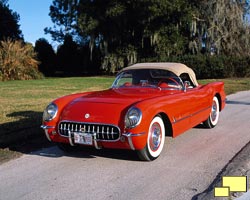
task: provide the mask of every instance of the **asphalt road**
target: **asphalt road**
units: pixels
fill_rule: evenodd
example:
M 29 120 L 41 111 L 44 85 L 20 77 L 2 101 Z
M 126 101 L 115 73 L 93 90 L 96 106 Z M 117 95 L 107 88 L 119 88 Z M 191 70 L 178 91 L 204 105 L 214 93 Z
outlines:
M 190 130 L 175 139 L 170 138 L 166 138 L 164 150 L 161 156 L 156 160 L 152 162 L 139 162 L 133 152 L 127 151 L 105 150 L 100 151 L 89 149 L 83 152 L 79 152 L 69 155 L 65 154 L 56 147 L 52 147 L 28 154 L 22 157 L 0 165 L 0 200 L 12 200 L 17 199 L 21 200 L 46 199 L 92 199 L 98 200 L 101 199 L 155 199 L 178 200 L 187 200 L 191 199 L 196 195 L 204 191 L 211 183 L 223 168 L 234 156 L 243 147 L 250 141 L 250 136 L 249 132 L 250 128 L 250 91 L 238 93 L 227 97 L 228 101 L 226 107 L 221 114 L 219 124 L 213 129 L 205 129 L 201 127 L 197 127 Z

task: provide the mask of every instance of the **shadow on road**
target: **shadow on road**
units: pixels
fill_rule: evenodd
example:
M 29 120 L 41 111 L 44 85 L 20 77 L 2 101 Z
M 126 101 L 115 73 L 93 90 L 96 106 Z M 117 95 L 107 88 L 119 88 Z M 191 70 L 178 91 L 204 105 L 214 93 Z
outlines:
M 228 100 L 227 99 L 226 104 L 240 105 L 250 105 L 250 102 L 238 101 L 232 101 Z
M 49 144 L 44 135 L 43 131 L 40 129 L 42 112 L 26 111 L 22 111 L 20 112 L 16 112 L 9 114 L 6 115 L 7 118 L 12 118 L 10 122 L 0 124 L 0 149 L 6 149 L 6 148 L 11 150 L 16 151 L 23 153 L 29 152 L 40 148 L 49 146 Z
M 16 112 L 6 115 L 7 118 L 13 118 L 17 120 L 15 121 L 0 124 L 0 158 L 1 156 L 1 149 L 5 151 L 10 150 L 9 156 L 11 157 L 6 159 L 7 160 L 11 159 L 12 151 L 13 153 L 13 158 L 16 157 L 15 152 L 25 154 L 29 154 L 41 156 L 45 156 L 58 158 L 59 157 L 66 156 L 84 158 L 89 158 L 104 157 L 112 159 L 116 159 L 138 161 L 137 154 L 133 151 L 125 150 L 109 149 L 105 149 L 97 150 L 91 147 L 78 147 L 74 152 L 66 153 L 59 149 L 55 144 L 48 141 L 44 134 L 43 130 L 40 128 L 42 112 L 26 111 L 22 111 L 20 112 Z
M 95 148 L 91 147 L 77 147 L 74 151 L 70 152 L 65 152 L 63 151 L 55 145 L 54 146 L 47 148 L 46 148 L 36 151 L 30 153 L 33 155 L 48 157 L 57 158 L 66 156 L 70 157 L 81 158 L 91 159 L 99 157 L 113 159 L 124 160 L 135 161 L 139 161 L 138 156 L 137 158 L 136 152 L 128 150 L 109 149 L 105 149 L 97 150 Z

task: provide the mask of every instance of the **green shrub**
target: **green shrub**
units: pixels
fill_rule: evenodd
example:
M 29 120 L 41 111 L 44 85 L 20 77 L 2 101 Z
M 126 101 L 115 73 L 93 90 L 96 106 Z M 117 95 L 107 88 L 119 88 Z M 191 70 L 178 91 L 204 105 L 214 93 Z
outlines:
M 9 80 L 24 80 L 41 78 L 42 74 L 38 71 L 38 61 L 34 58 L 36 58 L 36 54 L 32 45 L 30 44 L 26 44 L 21 41 L 13 41 L 9 39 L 5 40 L 7 41 L 1 41 L 0 44 L 0 78 L 2 81 Z

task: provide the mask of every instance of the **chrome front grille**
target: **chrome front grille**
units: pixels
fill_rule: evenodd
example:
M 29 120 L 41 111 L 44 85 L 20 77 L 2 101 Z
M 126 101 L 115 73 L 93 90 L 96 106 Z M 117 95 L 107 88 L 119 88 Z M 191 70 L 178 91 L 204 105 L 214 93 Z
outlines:
M 96 140 L 103 141 L 115 141 L 119 139 L 120 137 L 120 131 L 119 127 L 113 125 L 103 124 L 85 123 L 79 122 L 75 122 L 63 121 L 59 123 L 58 131 L 59 129 L 59 134 L 66 137 L 70 137 L 69 136 L 70 131 L 72 133 L 74 132 L 79 133 L 83 133 L 96 134 Z

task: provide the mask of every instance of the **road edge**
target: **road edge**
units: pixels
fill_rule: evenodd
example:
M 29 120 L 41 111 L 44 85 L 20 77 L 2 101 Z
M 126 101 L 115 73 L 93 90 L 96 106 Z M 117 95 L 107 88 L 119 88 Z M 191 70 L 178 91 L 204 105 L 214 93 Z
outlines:
M 225 176 L 246 176 L 250 177 L 250 156 L 249 158 L 250 152 L 250 141 L 232 158 L 218 174 L 212 183 L 210 184 L 208 188 L 201 193 L 198 194 L 193 197 L 192 200 L 209 200 L 213 199 L 217 200 L 224 200 L 233 199 L 241 196 L 245 193 L 237 193 L 239 192 L 230 193 L 231 197 L 214 197 L 214 188 L 217 187 L 221 187 L 222 185 L 222 177 Z

